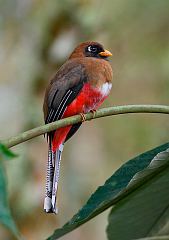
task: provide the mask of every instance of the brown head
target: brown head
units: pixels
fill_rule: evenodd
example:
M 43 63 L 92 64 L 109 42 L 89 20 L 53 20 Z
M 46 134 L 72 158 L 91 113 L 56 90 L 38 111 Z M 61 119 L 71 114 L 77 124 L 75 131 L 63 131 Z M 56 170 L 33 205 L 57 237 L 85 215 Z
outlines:
M 77 47 L 76 47 L 70 56 L 69 59 L 75 58 L 88 57 L 93 57 L 101 59 L 106 59 L 111 56 L 112 56 L 112 53 L 107 50 L 104 49 L 103 45 L 99 44 L 101 43 L 90 41 L 79 44 Z

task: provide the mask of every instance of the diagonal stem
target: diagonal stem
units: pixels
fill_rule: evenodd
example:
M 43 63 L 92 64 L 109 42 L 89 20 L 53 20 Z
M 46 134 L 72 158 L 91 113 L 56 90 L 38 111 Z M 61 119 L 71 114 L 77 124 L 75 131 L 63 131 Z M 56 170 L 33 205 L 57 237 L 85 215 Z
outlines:
M 40 126 L 22 133 L 18 134 L 18 135 L 5 140 L 1 141 L 3 145 L 4 144 L 9 148 L 16 145 L 46 133 L 57 129 L 63 127 L 77 123 L 81 122 L 82 120 L 81 116 L 80 115 L 76 115 L 71 117 L 70 117 L 45 125 Z M 169 114 L 169 106 L 161 105 L 126 105 L 122 106 L 117 106 L 113 107 L 103 108 L 97 111 L 96 112 L 94 116 L 93 113 L 89 113 L 85 114 L 85 116 L 86 120 L 90 120 L 92 119 L 99 118 L 107 116 L 124 114 L 133 113 L 156 113 Z

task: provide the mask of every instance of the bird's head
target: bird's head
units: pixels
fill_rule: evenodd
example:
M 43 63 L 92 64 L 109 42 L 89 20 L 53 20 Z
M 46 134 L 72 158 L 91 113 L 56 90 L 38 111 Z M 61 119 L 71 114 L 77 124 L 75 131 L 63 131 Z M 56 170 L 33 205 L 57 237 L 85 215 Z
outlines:
M 106 59 L 111 56 L 112 56 L 112 53 L 107 50 L 105 50 L 103 46 L 100 43 L 96 42 L 88 41 L 90 42 L 86 42 L 82 43 L 76 47 L 70 56 L 70 58 L 88 57 L 93 57 L 101 59 Z

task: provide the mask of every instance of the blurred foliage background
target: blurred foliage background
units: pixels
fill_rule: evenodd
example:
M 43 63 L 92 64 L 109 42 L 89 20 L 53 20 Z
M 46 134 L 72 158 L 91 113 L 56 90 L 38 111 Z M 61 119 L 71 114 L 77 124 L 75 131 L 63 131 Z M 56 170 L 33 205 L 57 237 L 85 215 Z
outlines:
M 48 1 L 42 0 L 0 0 L 0 138 L 3 139 L 39 125 L 43 123 L 42 105 L 45 88 L 50 78 L 65 60 L 77 44 L 86 40 L 95 40 L 103 43 L 105 47 L 113 52 L 113 57 L 111 63 L 114 71 L 113 88 L 111 95 L 103 106 L 110 106 L 124 104 L 169 104 L 168 96 L 169 92 L 169 0 L 108 0 L 104 1 L 98 0 L 66 0 L 58 1 L 52 0 Z M 45 239 L 55 228 L 59 227 L 69 219 L 86 201 L 92 192 L 108 178 L 123 162 L 140 153 L 168 141 L 169 122 L 166 116 L 158 115 L 139 114 L 106 118 L 84 123 L 76 135 L 67 143 L 63 154 L 59 194 L 59 201 L 60 211 L 58 215 L 46 215 L 43 211 L 43 200 L 44 196 L 47 154 L 47 145 L 43 137 L 36 138 L 12 149 L 19 154 L 19 158 L 7 163 L 6 168 L 8 179 L 8 187 L 13 215 L 22 233 L 28 239 Z M 64 240 L 79 239 L 106 239 L 105 230 L 107 215 L 105 213 L 63 238 Z M 12 239 L 8 232 L 0 226 L 0 239 Z

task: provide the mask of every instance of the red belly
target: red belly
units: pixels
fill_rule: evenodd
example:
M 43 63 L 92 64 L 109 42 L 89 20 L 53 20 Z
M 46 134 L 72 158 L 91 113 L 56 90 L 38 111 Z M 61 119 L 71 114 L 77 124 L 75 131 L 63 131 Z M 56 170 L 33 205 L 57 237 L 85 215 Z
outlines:
M 67 108 L 63 116 L 64 117 L 66 117 L 74 115 L 80 113 L 86 113 L 93 109 L 97 109 L 101 104 L 104 101 L 105 97 L 103 97 L 101 93 L 96 89 L 95 89 L 88 83 L 86 83 L 82 89 L 80 93 L 76 98 Z
M 93 88 L 89 83 L 86 83 L 82 89 L 80 93 L 73 102 L 69 105 L 68 106 L 65 111 L 62 118 L 64 118 L 75 115 L 81 113 L 86 113 L 93 109 L 95 109 L 95 110 L 99 107 L 106 97 L 107 96 L 103 96 L 98 90 Z M 58 149 L 59 145 L 65 141 L 67 135 L 71 128 L 71 126 L 67 126 L 59 129 L 56 131 L 55 132 L 53 141 L 53 145 L 52 147 L 53 151 L 57 151 L 55 150 Z

